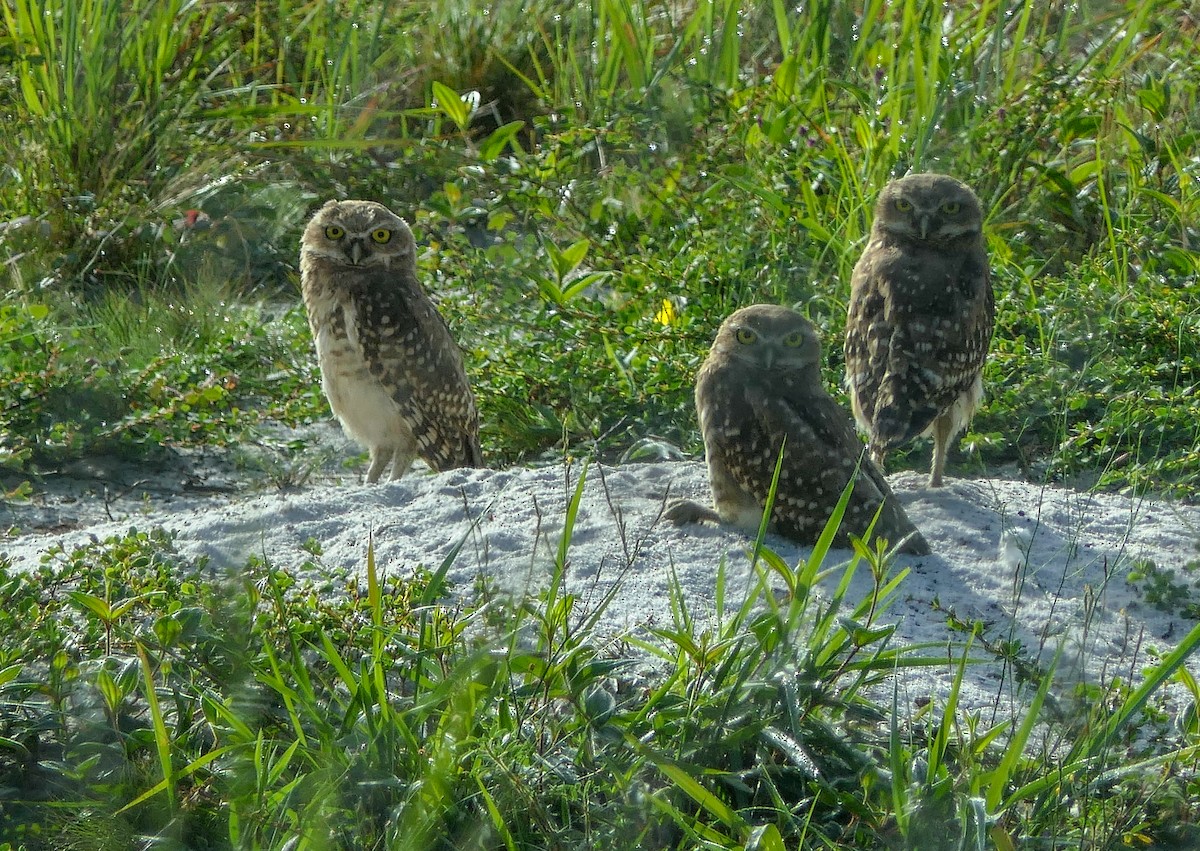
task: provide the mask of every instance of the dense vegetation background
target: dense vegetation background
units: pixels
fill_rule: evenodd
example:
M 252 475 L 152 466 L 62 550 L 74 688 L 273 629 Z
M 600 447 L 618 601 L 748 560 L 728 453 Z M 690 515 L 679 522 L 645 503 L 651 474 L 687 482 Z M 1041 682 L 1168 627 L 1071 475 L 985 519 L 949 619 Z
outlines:
M 422 3 L 9 2 L 0 54 L 4 168 L 0 175 L 0 244 L 6 281 L 0 315 L 5 381 L 0 388 L 0 463 L 16 472 L 103 450 L 149 454 L 158 444 L 263 439 L 254 427 L 265 418 L 294 422 L 326 417 L 296 297 L 297 236 L 312 209 L 330 196 L 380 199 L 413 221 L 423 275 L 465 347 L 483 412 L 487 455 L 500 465 L 569 452 L 698 451 L 690 381 L 721 317 L 751 300 L 796 303 L 825 330 L 829 384 L 837 385 L 848 274 L 863 244 L 875 191 L 906 170 L 948 171 L 970 183 L 984 200 L 1000 315 L 984 410 L 965 442 L 968 469 L 1191 492 L 1200 473 L 1197 400 L 1196 191 L 1196 23 L 1188 3 L 1021 4 L 847 3 L 590 2 Z M 273 450 L 291 456 L 305 449 L 293 440 Z
M 797 303 L 825 332 L 828 382 L 836 393 L 849 272 L 862 247 L 875 191 L 909 169 L 950 172 L 973 186 L 984 202 L 999 314 L 984 407 L 956 458 L 959 470 L 1194 495 L 1200 482 L 1200 290 L 1197 283 L 1200 12 L 1193 2 L 725 2 L 718 0 L 436 0 L 386 3 L 361 0 L 0 0 L 0 472 L 9 500 L 27 496 L 72 459 L 112 453 L 151 467 L 187 447 L 239 446 L 248 471 L 301 482 L 321 451 L 290 426 L 328 418 L 297 293 L 297 241 L 307 215 L 330 196 L 380 199 L 414 224 L 422 276 L 463 345 L 483 415 L 485 452 L 495 466 L 590 454 L 610 460 L 698 452 L 690 382 L 721 317 L 751 301 Z M 32 847 L 127 847 L 140 834 L 162 847 L 786 847 L 928 847 L 926 817 L 944 841 L 1012 843 L 1036 834 L 1050 847 L 1105 847 L 1178 835 L 1193 816 L 1191 786 L 1125 785 L 1107 751 L 1118 731 L 1105 726 L 1066 766 L 990 757 L 996 733 L 973 727 L 951 765 L 946 726 L 932 717 L 890 734 L 890 755 L 862 745 L 856 696 L 834 687 L 846 669 L 835 651 L 813 651 L 799 697 L 763 672 L 801 664 L 777 653 L 805 609 L 757 631 L 756 657 L 737 642 L 679 653 L 680 672 L 637 706 L 609 704 L 608 668 L 560 634 L 554 599 L 539 613 L 543 643 L 492 661 L 453 646 L 462 626 L 408 611 L 421 590 L 373 588 L 316 624 L 291 608 L 307 598 L 267 565 L 247 569 L 250 608 L 235 611 L 172 558 L 169 542 L 146 534 L 50 560 L 38 583 L 8 578 L 3 750 L 17 801 L 2 823 Z M 750 700 L 793 719 L 784 736 L 731 711 Z M 833 760 L 814 777 L 799 740 Z M 40 744 L 59 785 L 34 777 Z M 304 672 L 316 652 L 328 678 L 315 685 Z M 24 809 L 32 799 L 73 801 L 70 807 Z M 154 803 L 110 814 L 149 790 Z M 668 745 L 649 749 L 646 724 Z

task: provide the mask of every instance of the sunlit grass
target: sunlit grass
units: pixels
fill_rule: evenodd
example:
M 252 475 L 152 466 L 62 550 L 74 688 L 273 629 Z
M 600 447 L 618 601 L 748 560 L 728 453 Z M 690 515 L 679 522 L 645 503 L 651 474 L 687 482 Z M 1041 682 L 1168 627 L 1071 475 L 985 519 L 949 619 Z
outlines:
M 800 15 L 784 4 L 525 1 L 482 16 L 465 0 L 444 0 L 426 8 L 296 3 L 224 17 L 204 4 L 8 4 L 2 49 L 9 86 L 0 99 L 16 120 L 3 140 L 12 178 L 0 181 L 0 206 L 13 217 L 0 233 L 7 289 L 16 295 L 5 325 L 21 339 L 40 339 L 19 305 L 31 300 L 65 323 L 100 322 L 115 323 L 101 338 L 131 336 L 122 294 L 223 291 L 294 300 L 295 242 L 308 209 L 329 196 L 383 199 L 413 221 L 422 247 L 421 268 L 468 352 L 483 410 L 488 456 L 506 463 L 584 445 L 615 458 L 648 439 L 699 449 L 690 403 L 690 377 L 720 317 L 750 301 L 795 302 L 824 330 L 830 385 L 837 389 L 848 276 L 869 229 L 873 195 L 891 176 L 913 168 L 949 171 L 973 185 L 984 201 L 1000 320 L 985 406 L 966 442 L 983 464 L 1028 476 L 1188 492 L 1195 489 L 1194 360 L 1197 188 L 1188 152 L 1198 123 L 1193 53 L 1171 38 L 1179 10 L 1147 4 L 984 3 L 971 13 L 922 0 L 828 4 Z M 45 342 L 63 383 L 89 354 L 67 335 Z M 87 451 L 90 429 L 70 422 L 74 447 Z M 152 341 L 133 352 L 138 370 L 154 360 Z M 219 331 L 197 329 L 197 347 Z

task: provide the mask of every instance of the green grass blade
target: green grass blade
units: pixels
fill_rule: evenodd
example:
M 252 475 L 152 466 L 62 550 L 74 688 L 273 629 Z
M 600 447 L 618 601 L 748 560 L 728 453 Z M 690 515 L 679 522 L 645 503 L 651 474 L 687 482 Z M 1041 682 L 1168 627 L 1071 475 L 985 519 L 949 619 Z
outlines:
M 744 830 L 746 826 L 741 816 L 713 794 L 678 765 L 667 762 L 657 762 L 656 767 L 697 804 L 723 824 L 739 831 Z
M 166 727 L 165 719 L 159 702 L 153 677 L 152 666 L 144 646 L 138 641 L 136 647 L 142 670 L 144 691 L 151 717 L 156 753 L 163 778 L 163 783 L 170 811 L 174 813 L 177 808 L 176 785 L 177 780 L 173 767 L 171 748 L 171 739 Z
M 985 805 L 988 813 L 995 813 L 1018 768 L 1025 755 L 1025 747 L 1040 717 L 1042 706 L 1047 696 L 1063 651 L 1061 643 L 1054 658 L 1039 685 L 1020 724 L 1014 732 L 1012 739 L 1007 744 L 1000 762 L 987 778 L 987 788 L 985 798 Z M 1020 799 L 1010 798 L 1005 807 Z
M 570 546 L 583 494 L 589 468 L 589 464 L 586 460 L 581 467 L 576 485 L 565 511 L 563 529 L 558 542 L 554 565 L 554 573 L 547 599 L 551 603 L 557 600 L 560 588 L 566 573 Z
M 171 782 L 164 780 L 156 784 L 117 810 L 113 814 L 118 815 L 126 812 L 155 796 L 173 789 L 176 782 L 190 776 L 197 771 L 216 760 L 228 755 L 242 746 L 238 745 L 229 745 L 216 748 L 204 754 L 186 765 L 177 772 L 173 772 Z
M 1143 682 L 1117 709 L 1098 733 L 1083 740 L 1082 747 L 1074 749 L 1083 760 L 1092 758 L 1107 748 L 1117 735 L 1145 705 L 1151 696 L 1157 692 L 1172 679 L 1175 673 L 1200 646 L 1200 625 L 1198 623 L 1160 663 L 1153 668 Z

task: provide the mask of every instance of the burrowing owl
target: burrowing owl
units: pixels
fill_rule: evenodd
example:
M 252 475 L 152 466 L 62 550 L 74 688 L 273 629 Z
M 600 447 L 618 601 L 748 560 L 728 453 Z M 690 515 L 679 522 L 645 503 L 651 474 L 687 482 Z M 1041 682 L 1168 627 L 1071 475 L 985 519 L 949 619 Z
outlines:
M 755 305 L 737 310 L 724 321 L 697 376 L 695 398 L 716 513 L 690 502 L 674 503 L 666 514 L 672 521 L 721 520 L 755 533 L 759 526 L 779 455 L 783 453 L 771 528 L 801 543 L 815 543 L 852 475 L 856 475 L 853 492 L 835 542 L 847 547 L 849 534 L 862 535 L 882 504 L 883 509 L 873 532 L 912 553 L 928 553 L 927 543 L 906 516 L 881 473 L 869 459 L 849 417 L 823 387 L 820 372 L 820 341 L 815 327 L 795 311 L 774 305 Z
M 415 241 L 407 223 L 380 203 L 350 200 L 328 202 L 312 217 L 301 239 L 301 279 L 303 296 L 321 370 L 323 390 L 346 433 L 370 451 L 366 481 L 375 483 L 390 461 L 392 480 L 401 477 L 418 455 L 435 470 L 482 465 L 477 411 L 459 350 L 444 321 L 416 278 Z
M 846 380 L 856 421 L 867 435 L 872 459 L 882 468 L 885 452 L 922 435 L 932 436 L 934 444 L 929 486 L 942 486 L 947 450 L 953 437 L 969 422 L 983 395 L 981 373 L 993 331 L 995 310 L 987 255 L 982 234 L 982 207 L 972 190 L 956 179 L 940 174 L 913 174 L 887 184 L 878 199 L 868 245 L 854 269 L 845 340 Z

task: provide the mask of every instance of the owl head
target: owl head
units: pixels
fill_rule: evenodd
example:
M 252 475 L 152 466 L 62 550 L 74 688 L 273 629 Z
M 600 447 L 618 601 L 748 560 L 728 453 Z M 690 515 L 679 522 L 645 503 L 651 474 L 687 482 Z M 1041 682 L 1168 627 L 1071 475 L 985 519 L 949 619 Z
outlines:
M 922 241 L 942 243 L 968 236 L 978 237 L 982 228 L 982 212 L 979 200 L 971 189 L 953 177 L 930 173 L 908 175 L 888 183 L 880 193 L 875 210 L 875 227 L 894 235 Z
M 775 305 L 758 304 L 739 309 L 725 319 L 717 334 L 713 349 L 731 359 L 764 371 L 783 372 L 819 368 L 821 352 L 819 336 L 815 327 L 805 318 L 793 310 Z
M 335 263 L 354 267 L 389 266 L 398 258 L 405 258 L 409 263 L 415 259 L 415 241 L 406 222 L 383 205 L 372 201 L 347 200 L 328 202 L 318 210 L 306 227 L 301 242 L 301 250 Z

